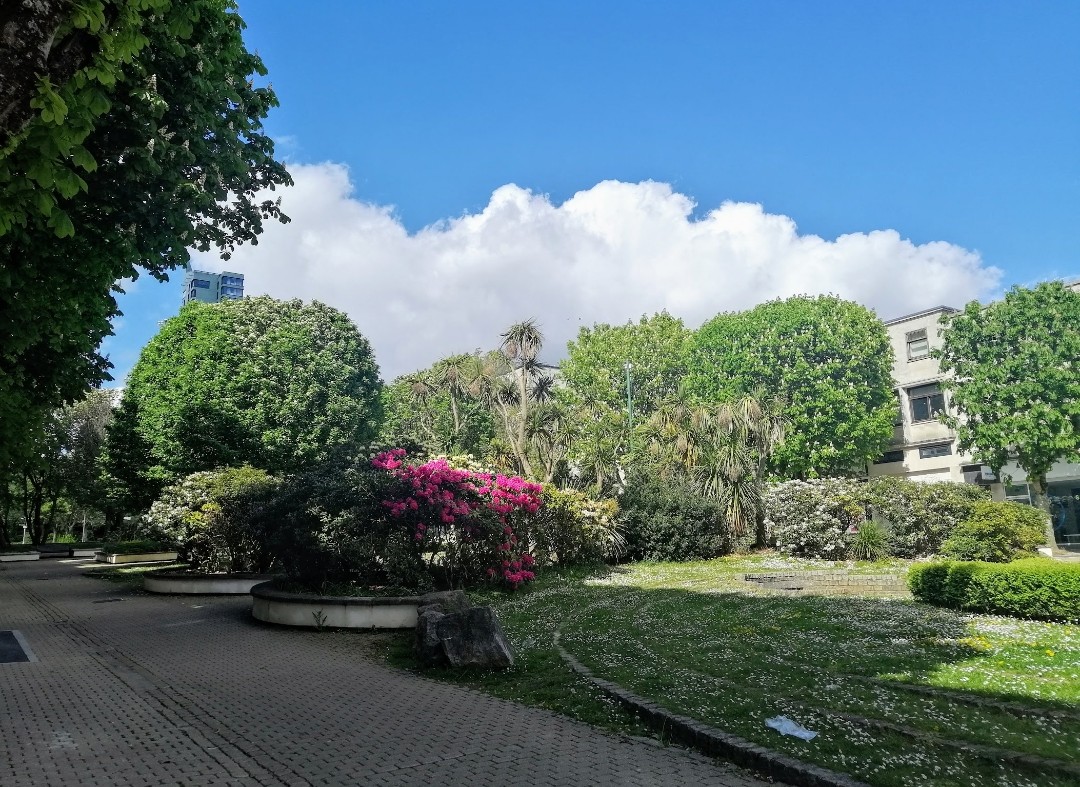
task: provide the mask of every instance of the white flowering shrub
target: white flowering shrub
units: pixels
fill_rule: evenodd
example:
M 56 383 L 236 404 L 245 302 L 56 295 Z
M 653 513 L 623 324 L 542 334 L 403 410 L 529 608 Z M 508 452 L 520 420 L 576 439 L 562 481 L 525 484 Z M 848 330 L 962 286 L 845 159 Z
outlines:
M 763 497 L 766 527 L 772 541 L 781 552 L 804 557 L 837 560 L 846 558 L 849 548 L 849 529 L 856 528 L 866 519 L 866 500 L 863 486 L 849 479 L 837 478 L 807 480 L 793 480 L 771 485 L 765 491 Z
M 163 491 L 143 519 L 152 536 L 177 544 L 181 554 L 195 569 L 205 571 L 267 571 L 272 561 L 267 544 L 266 522 L 260 514 L 279 483 L 264 471 L 247 466 L 192 473 Z
M 204 471 L 191 474 L 172 485 L 165 488 L 143 517 L 143 524 L 154 536 L 178 545 L 184 542 L 191 524 L 192 515 L 199 512 L 210 500 L 209 480 L 214 476 L 214 471 Z

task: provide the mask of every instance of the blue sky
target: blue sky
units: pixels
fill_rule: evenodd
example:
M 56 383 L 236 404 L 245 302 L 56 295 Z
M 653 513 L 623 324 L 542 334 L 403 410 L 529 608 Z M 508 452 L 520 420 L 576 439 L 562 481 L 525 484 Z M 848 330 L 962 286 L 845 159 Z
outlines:
M 1080 197 L 1080 3 L 633 2 L 331 2 L 309 3 L 242 0 L 248 45 L 262 54 L 281 103 L 265 125 L 298 175 L 298 190 L 285 207 L 295 220 L 225 266 L 246 273 L 249 293 L 318 298 L 348 311 L 371 341 L 387 376 L 432 362 L 448 352 L 491 346 L 509 321 L 535 315 L 549 330 L 553 357 L 580 324 L 621 321 L 666 307 L 692 325 L 719 311 L 819 287 L 862 301 L 887 318 L 907 309 L 993 296 L 1012 284 L 1080 274 L 1075 229 Z M 176 312 L 180 288 L 142 278 L 120 304 L 125 313 L 107 347 L 121 378 L 160 320 Z M 706 222 L 725 202 L 760 204 L 760 214 L 733 208 Z M 683 286 L 687 279 L 711 283 L 695 295 Z M 201 256 L 194 264 L 221 270 L 221 262 Z

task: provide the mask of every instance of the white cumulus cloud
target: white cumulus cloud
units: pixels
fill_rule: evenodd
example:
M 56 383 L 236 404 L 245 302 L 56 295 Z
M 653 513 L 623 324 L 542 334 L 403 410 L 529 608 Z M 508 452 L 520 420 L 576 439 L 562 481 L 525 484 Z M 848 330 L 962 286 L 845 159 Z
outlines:
M 513 184 L 498 188 L 481 212 L 439 222 L 410 234 L 390 207 L 364 202 L 354 197 L 348 171 L 342 164 L 290 165 L 296 186 L 280 194 L 291 224 L 269 223 L 258 245 L 241 248 L 224 267 L 246 274 L 246 293 L 319 300 L 347 312 L 371 342 L 386 379 L 423 367 L 448 354 L 495 347 L 501 330 L 522 319 L 536 317 L 546 336 L 546 358 L 558 361 L 581 324 L 620 323 L 665 309 L 694 327 L 720 312 L 747 308 L 766 300 L 798 294 L 832 293 L 865 304 L 887 318 L 941 304 L 958 305 L 995 294 L 1002 272 L 984 264 L 977 253 L 943 241 L 915 245 L 891 229 L 845 234 L 833 240 L 799 233 L 791 217 L 767 213 L 759 204 L 726 202 L 697 219 L 694 200 L 661 182 L 601 182 L 556 206 L 545 196 Z M 221 270 L 220 259 L 196 255 L 193 266 Z

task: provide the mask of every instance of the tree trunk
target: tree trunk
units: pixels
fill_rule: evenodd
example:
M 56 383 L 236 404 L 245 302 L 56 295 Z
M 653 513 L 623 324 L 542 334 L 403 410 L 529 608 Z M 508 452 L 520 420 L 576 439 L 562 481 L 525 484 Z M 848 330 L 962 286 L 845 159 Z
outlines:
M 452 442 L 455 450 L 460 443 L 461 433 L 462 429 L 457 398 L 452 390 L 450 393 L 450 400 L 453 423 L 453 437 Z
M 527 438 L 528 399 L 527 378 L 526 368 L 523 364 L 520 369 L 518 418 L 514 435 L 509 435 L 513 449 L 516 454 L 524 476 L 530 480 L 537 480 L 527 455 L 528 451 Z
M 528 413 L 528 397 L 526 369 L 523 364 L 521 369 L 519 411 L 519 421 L 517 425 L 517 437 L 520 460 L 524 475 L 530 479 L 534 479 L 534 474 L 527 455 L 527 440 L 526 433 Z
M 30 512 L 31 536 L 32 542 L 35 546 L 39 546 L 45 542 L 45 522 L 42 515 L 42 511 L 44 503 L 44 496 L 39 490 L 35 488 L 30 499 Z
M 1045 474 L 1034 476 L 1029 476 L 1028 480 L 1032 487 L 1035 505 L 1045 514 L 1045 530 L 1046 544 L 1053 550 L 1057 549 L 1056 539 L 1053 530 L 1050 500 L 1046 490 L 1047 485 Z
M 759 548 L 767 548 L 768 536 L 765 521 L 765 515 L 763 498 L 764 476 L 766 463 L 764 457 L 764 451 L 759 449 L 759 453 L 755 476 L 755 483 L 757 488 L 758 502 L 755 512 L 755 546 Z

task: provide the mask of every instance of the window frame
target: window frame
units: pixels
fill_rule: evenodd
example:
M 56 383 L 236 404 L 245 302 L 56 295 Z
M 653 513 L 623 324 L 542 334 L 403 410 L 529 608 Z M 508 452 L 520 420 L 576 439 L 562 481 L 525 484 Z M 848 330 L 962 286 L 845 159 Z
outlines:
M 939 458 L 953 455 L 953 445 L 951 441 L 919 446 L 919 459 L 928 459 Z M 947 450 L 940 452 L 934 450 L 943 448 Z
M 909 410 L 913 424 L 920 423 L 928 423 L 938 420 L 938 416 L 947 414 L 947 403 L 945 399 L 945 392 L 937 382 L 910 387 L 906 392 L 909 404 Z M 918 417 L 916 410 L 917 403 L 926 402 L 927 418 Z M 940 397 L 940 409 L 935 410 L 932 405 L 934 397 Z M 913 392 L 931 388 L 937 388 L 935 392 L 922 393 L 913 395 Z
M 905 338 L 907 353 L 907 359 L 909 362 L 923 360 L 930 357 L 930 349 L 927 329 L 923 328 L 905 333 Z M 913 345 L 923 345 L 925 350 L 916 355 L 913 349 Z
M 883 453 L 878 459 L 872 463 L 876 465 L 893 464 L 904 462 L 906 457 L 904 449 L 895 449 Z M 895 456 L 899 454 L 899 458 L 889 458 Z

